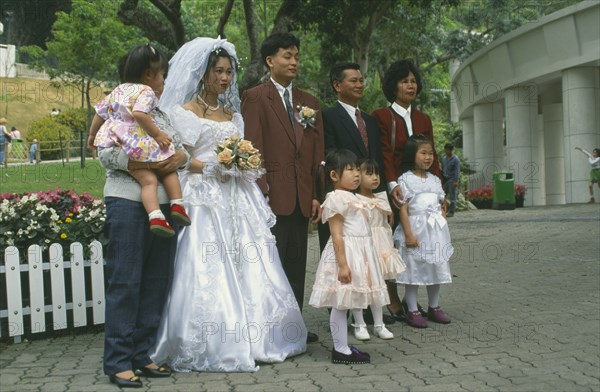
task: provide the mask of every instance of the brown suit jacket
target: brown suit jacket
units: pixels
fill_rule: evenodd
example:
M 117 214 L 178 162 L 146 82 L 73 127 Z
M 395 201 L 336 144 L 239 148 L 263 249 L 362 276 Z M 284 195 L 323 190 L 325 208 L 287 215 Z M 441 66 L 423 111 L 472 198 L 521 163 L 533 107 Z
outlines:
M 267 82 L 245 91 L 242 98 L 242 113 L 245 124 L 245 138 L 253 142 L 254 146 L 260 150 L 267 174 L 257 182 L 263 193 L 269 197 L 271 208 L 276 215 L 291 215 L 296 207 L 296 201 L 298 199 L 303 216 L 309 217 L 311 213 L 311 200 L 316 197 L 315 186 L 315 175 L 317 167 L 324 158 L 324 142 L 322 117 L 318 100 L 313 96 L 297 88 L 292 87 L 292 101 L 297 116 L 298 106 L 306 106 L 318 110 L 315 125 L 304 128 L 298 121 L 292 126 L 281 98 L 274 84 L 269 79 Z
M 385 176 L 387 181 L 397 181 L 402 172 L 402 163 L 404 148 L 408 140 L 408 134 L 405 128 L 405 123 L 402 117 L 394 112 L 395 123 L 396 127 L 395 146 L 391 147 L 392 114 L 389 107 L 376 109 L 372 114 L 375 119 L 381 132 L 380 134 L 383 156 Z M 412 126 L 414 134 L 423 134 L 433 142 L 433 129 L 431 120 L 427 115 L 413 107 L 411 113 Z M 430 170 L 431 172 L 439 177 L 441 174 L 437 153 L 434 147 L 434 161 Z

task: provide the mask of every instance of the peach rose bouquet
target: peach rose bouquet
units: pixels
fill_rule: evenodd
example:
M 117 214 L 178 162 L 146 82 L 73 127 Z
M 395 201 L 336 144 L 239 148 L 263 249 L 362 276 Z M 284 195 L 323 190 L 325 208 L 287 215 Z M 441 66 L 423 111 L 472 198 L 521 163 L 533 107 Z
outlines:
M 260 177 L 264 172 L 262 165 L 262 160 L 260 152 L 253 145 L 251 141 L 243 139 L 236 135 L 233 135 L 224 139 L 216 148 L 217 162 L 222 166 L 221 175 L 238 177 L 243 176 L 254 180 Z

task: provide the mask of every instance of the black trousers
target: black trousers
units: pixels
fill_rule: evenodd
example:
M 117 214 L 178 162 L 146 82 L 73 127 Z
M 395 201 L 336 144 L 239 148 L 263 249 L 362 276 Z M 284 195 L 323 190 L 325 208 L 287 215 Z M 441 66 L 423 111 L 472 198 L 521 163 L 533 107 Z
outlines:
M 276 215 L 277 222 L 271 230 L 276 239 L 276 244 L 284 271 L 290 284 L 301 311 L 303 307 L 307 257 L 308 227 L 309 219 L 302 214 L 297 201 L 296 207 L 291 215 Z

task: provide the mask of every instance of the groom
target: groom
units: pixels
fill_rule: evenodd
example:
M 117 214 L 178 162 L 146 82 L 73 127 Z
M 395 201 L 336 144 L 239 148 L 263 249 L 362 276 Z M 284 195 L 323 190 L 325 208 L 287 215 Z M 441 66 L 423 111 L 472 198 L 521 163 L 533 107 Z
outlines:
M 245 124 L 245 135 L 262 154 L 267 174 L 257 182 L 278 219 L 272 230 L 283 267 L 301 310 L 303 305 L 306 269 L 308 226 L 309 218 L 314 223 L 320 220 L 320 204 L 316 196 L 314 175 L 318 166 L 324 158 L 323 127 L 319 104 L 315 97 L 293 86 L 292 82 L 298 72 L 300 40 L 289 33 L 279 33 L 266 37 L 261 46 L 261 57 L 270 71 L 270 79 L 264 83 L 244 92 L 242 100 L 242 113 Z M 314 115 L 302 118 L 299 113 L 301 107 L 317 110 Z M 319 340 L 316 334 L 308 332 L 308 343 Z

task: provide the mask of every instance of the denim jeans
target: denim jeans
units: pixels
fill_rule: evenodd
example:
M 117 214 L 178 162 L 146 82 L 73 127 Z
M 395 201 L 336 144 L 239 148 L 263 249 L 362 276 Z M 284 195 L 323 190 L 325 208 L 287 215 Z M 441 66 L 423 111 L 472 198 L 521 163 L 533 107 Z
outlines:
M 105 202 L 107 214 L 105 228 L 109 241 L 105 271 L 107 283 L 106 291 L 104 365 L 104 372 L 108 375 L 142 367 L 152 362 L 148 355 L 148 350 L 154 345 L 162 311 L 168 292 L 176 247 L 177 237 L 163 238 L 153 235 L 149 229 L 148 216 L 141 202 L 137 202 L 121 198 L 107 197 Z M 164 215 L 170 217 L 169 205 L 161 205 Z
M 448 212 L 450 212 L 454 213 L 456 208 L 457 200 L 457 187 L 453 186 L 453 180 L 448 180 L 444 185 L 444 190 L 448 196 L 450 200 L 450 204 Z

